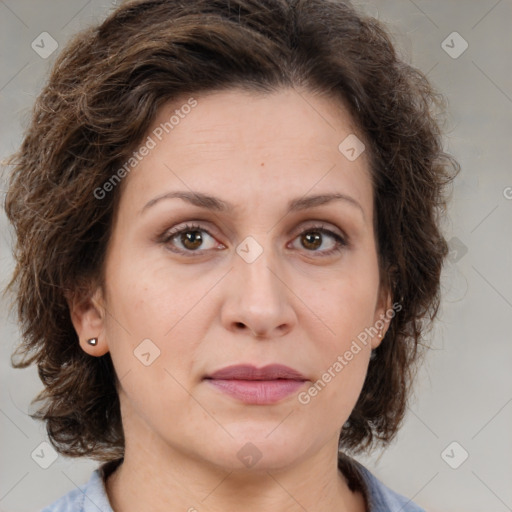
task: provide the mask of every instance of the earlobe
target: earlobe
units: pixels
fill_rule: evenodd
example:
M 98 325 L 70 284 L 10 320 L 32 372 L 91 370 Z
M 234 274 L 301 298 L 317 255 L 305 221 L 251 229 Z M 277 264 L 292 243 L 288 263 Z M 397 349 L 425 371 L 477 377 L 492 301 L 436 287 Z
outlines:
M 392 316 L 390 316 L 390 311 L 392 311 L 392 299 L 390 291 L 388 289 L 384 289 L 380 292 L 379 303 L 374 320 L 374 326 L 377 331 L 377 335 L 372 338 L 371 346 L 373 350 L 378 347 L 384 338 L 389 327 Z
M 104 332 L 105 310 L 103 306 L 102 288 L 98 287 L 93 294 L 85 298 L 77 294 L 67 296 L 67 300 L 70 312 L 70 317 L 76 332 L 79 339 L 80 346 L 87 354 L 97 357 L 101 356 L 108 352 L 108 346 Z
M 101 356 L 105 354 L 109 351 L 107 343 L 103 336 L 98 336 L 100 337 L 89 338 L 85 340 L 80 339 L 80 345 L 83 350 L 88 354 L 92 356 L 97 357 Z

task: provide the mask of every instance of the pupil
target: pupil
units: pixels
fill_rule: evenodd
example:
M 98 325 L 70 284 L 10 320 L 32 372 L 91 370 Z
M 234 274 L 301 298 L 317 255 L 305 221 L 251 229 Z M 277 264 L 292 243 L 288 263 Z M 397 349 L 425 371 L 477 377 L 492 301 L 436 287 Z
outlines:
M 321 237 L 320 233 L 316 232 L 312 232 L 304 235 L 304 237 L 306 241 L 306 245 L 311 246 L 313 246 L 313 248 L 317 248 L 321 243 Z
M 202 241 L 202 238 L 200 232 L 196 230 L 197 231 L 191 231 L 184 233 L 182 238 L 182 242 L 185 247 L 192 248 L 198 248 Z

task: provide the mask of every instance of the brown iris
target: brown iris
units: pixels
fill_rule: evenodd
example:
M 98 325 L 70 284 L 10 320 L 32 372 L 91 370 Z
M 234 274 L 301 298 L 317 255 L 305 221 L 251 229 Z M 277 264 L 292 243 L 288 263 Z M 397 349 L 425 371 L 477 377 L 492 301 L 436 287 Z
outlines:
M 180 238 L 182 243 L 184 247 L 191 250 L 199 248 L 203 240 L 200 230 L 191 230 L 182 233 Z
M 317 231 L 310 231 L 302 235 L 301 240 L 305 248 L 313 249 L 317 249 L 321 244 L 321 239 L 322 235 Z

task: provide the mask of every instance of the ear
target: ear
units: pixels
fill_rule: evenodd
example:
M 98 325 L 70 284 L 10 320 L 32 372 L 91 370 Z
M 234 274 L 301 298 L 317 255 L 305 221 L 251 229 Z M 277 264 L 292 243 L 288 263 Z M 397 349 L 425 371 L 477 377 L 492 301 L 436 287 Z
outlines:
M 373 327 L 379 332 L 371 338 L 371 348 L 374 349 L 378 347 L 384 338 L 389 326 L 390 322 L 394 315 L 394 309 L 392 309 L 392 294 L 389 286 L 383 283 L 380 286 L 376 310 L 375 311 Z
M 99 285 L 94 291 L 85 293 L 75 292 L 66 296 L 70 312 L 71 320 L 79 339 L 80 346 L 87 354 L 97 357 L 101 356 L 108 352 L 108 345 L 105 336 L 105 312 L 103 292 Z M 97 338 L 97 343 L 92 345 L 87 341 L 92 338 Z

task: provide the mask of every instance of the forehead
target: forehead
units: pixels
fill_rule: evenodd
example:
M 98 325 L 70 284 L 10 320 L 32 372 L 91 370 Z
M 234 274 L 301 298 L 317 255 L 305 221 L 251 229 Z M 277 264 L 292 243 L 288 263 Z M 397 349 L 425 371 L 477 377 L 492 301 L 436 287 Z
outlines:
M 358 158 L 350 160 L 344 152 L 344 143 L 354 137 L 362 144 L 361 137 L 356 135 L 353 121 L 341 102 L 302 91 L 287 89 L 268 94 L 231 90 L 183 97 L 161 107 L 144 140 L 152 140 L 152 149 L 137 165 L 135 171 L 129 175 L 126 193 L 131 196 L 130 201 L 150 200 L 152 196 L 176 189 L 187 188 L 220 196 L 230 196 L 229 201 L 246 203 L 250 197 L 261 199 L 264 194 L 267 202 L 273 197 L 283 199 L 306 194 L 310 190 L 319 193 L 333 190 L 352 195 L 360 202 L 367 202 L 372 193 L 366 152 L 362 151 Z
M 196 106 L 188 108 L 186 103 L 191 103 L 190 96 L 181 98 L 163 106 L 159 111 L 149 131 L 150 133 L 163 128 L 162 136 L 178 145 L 185 143 L 190 147 L 220 151 L 231 149 L 255 148 L 264 146 L 270 149 L 278 145 L 299 143 L 306 150 L 315 149 L 319 151 L 326 147 L 338 146 L 339 138 L 356 132 L 354 123 L 346 108 L 340 101 L 330 97 L 314 95 L 309 92 L 288 88 L 269 93 L 259 93 L 236 89 L 208 92 L 195 97 Z

